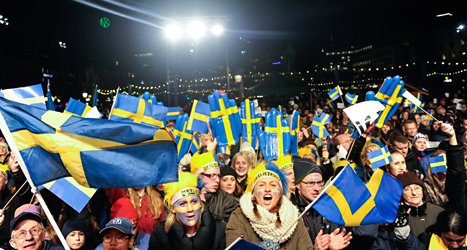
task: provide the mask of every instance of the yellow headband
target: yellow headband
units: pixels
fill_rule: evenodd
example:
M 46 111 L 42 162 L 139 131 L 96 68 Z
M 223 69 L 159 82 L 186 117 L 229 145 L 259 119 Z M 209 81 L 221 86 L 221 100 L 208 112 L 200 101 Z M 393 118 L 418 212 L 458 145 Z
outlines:
M 188 187 L 183 189 L 182 189 L 177 192 L 173 195 L 171 199 L 171 203 L 172 205 L 177 201 L 182 198 L 187 196 L 191 194 L 194 194 L 198 196 L 200 195 L 200 193 L 199 189 L 192 187 Z
M 257 182 L 258 181 L 263 178 L 267 177 L 271 177 L 277 180 L 282 188 L 282 184 L 280 178 L 277 174 L 272 171 L 268 170 L 264 170 L 264 171 L 259 172 L 255 177 L 253 182 L 252 189 L 253 190 Z

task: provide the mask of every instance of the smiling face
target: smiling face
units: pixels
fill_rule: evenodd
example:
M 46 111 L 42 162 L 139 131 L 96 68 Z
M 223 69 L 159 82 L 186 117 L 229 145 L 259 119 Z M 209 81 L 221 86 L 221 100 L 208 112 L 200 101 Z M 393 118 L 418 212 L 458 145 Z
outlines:
M 234 176 L 232 175 L 226 175 L 225 177 L 224 175 L 220 181 L 220 188 L 230 194 L 233 194 L 234 190 L 235 192 L 236 184 L 236 180 Z
M 73 231 L 66 236 L 66 241 L 71 250 L 76 250 L 82 248 L 85 242 L 85 234 L 82 232 L 78 230 L 74 230 L 76 231 Z
M 271 212 L 276 206 L 278 202 L 282 195 L 282 191 L 279 182 L 275 178 L 271 177 L 263 177 L 257 182 L 252 193 L 256 200 L 258 204 L 267 210 Z
M 194 227 L 199 219 L 201 214 L 201 202 L 199 197 L 195 194 L 190 194 L 184 197 L 183 197 L 176 201 L 173 205 L 172 213 L 175 213 L 179 221 L 186 227 Z
M 42 248 L 42 242 L 44 239 L 44 230 L 42 224 L 34 220 L 26 219 L 18 224 L 15 228 L 12 233 L 13 238 L 9 241 L 13 248 L 20 250 L 38 250 Z M 31 233 L 31 231 L 38 231 L 38 234 L 34 236 Z
M 234 164 L 234 168 L 236 172 L 238 177 L 243 177 L 247 175 L 248 171 L 248 164 L 246 159 L 242 155 L 238 155 Z
M 389 174 L 393 176 L 393 177 L 397 177 L 397 175 L 401 174 L 407 171 L 405 159 L 400 153 L 392 153 L 391 156 L 393 161 L 391 162 L 387 168 Z
M 423 204 L 423 189 L 420 185 L 416 184 L 410 184 L 412 185 L 408 185 L 404 188 L 403 195 L 402 195 L 405 202 L 411 206 L 418 207 Z

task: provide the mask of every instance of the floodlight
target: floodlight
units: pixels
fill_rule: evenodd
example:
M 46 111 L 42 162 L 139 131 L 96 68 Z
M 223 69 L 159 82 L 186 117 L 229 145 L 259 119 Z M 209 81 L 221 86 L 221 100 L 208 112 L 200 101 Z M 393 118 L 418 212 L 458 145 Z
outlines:
M 192 23 L 188 26 L 188 30 L 187 30 L 190 35 L 195 38 L 199 38 L 204 35 L 204 34 L 206 30 L 205 26 L 200 22 L 197 21 Z
M 218 35 L 222 34 L 224 30 L 223 31 L 223 27 L 219 25 L 215 25 L 212 29 L 213 34 Z
M 171 25 L 167 27 L 165 31 L 168 38 L 175 40 L 181 37 L 183 33 L 183 30 L 177 25 Z

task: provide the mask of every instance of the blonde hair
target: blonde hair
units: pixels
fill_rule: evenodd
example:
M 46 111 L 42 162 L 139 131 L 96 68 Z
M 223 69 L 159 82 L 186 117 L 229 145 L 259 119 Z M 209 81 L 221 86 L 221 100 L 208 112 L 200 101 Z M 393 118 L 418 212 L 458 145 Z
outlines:
M 238 156 L 242 156 L 246 160 L 248 167 L 248 171 L 249 171 L 255 167 L 256 165 L 253 166 L 253 163 L 252 163 L 250 158 L 246 153 L 242 152 L 238 152 L 237 155 L 236 153 L 232 159 L 232 163 L 231 166 L 235 171 L 235 164 L 237 160 Z
M 162 198 L 160 193 L 156 190 L 155 186 L 148 186 L 144 188 L 147 195 L 148 205 L 148 206 L 145 212 L 144 210 L 144 215 L 148 214 L 149 210 L 153 220 L 158 220 L 162 213 L 161 205 L 162 207 Z M 131 202 L 137 211 L 139 219 L 140 218 L 142 217 L 141 209 L 140 208 L 141 202 L 136 192 L 133 188 L 126 188 L 125 190 L 126 196 Z
M 198 184 L 196 175 L 188 172 L 179 172 L 179 181 L 170 183 L 164 184 L 164 193 L 166 194 L 164 198 L 164 202 L 165 206 L 169 212 L 168 216 L 165 223 L 165 230 L 167 234 L 168 232 L 175 222 L 175 220 L 179 221 L 177 217 L 172 211 L 173 207 L 171 201 L 173 196 L 180 190 L 184 188 L 191 187 L 196 188 Z M 196 231 L 198 230 L 201 224 L 201 215 L 195 226 Z M 204 212 L 204 204 L 200 200 L 201 204 L 201 214 Z

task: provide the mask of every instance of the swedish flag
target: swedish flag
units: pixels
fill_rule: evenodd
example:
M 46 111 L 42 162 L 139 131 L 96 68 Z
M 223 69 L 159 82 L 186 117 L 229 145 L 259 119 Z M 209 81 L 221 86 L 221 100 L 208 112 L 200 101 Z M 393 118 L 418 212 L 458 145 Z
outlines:
M 53 102 L 52 95 L 50 89 L 50 84 L 48 84 L 47 87 L 47 109 L 50 110 L 55 111 L 54 100 Z
M 115 101 L 114 107 L 111 114 L 110 120 L 114 120 L 137 123 L 141 123 L 147 125 L 158 127 L 165 127 L 164 122 L 166 118 L 167 112 L 167 107 L 162 106 L 150 103 L 144 99 L 123 94 L 118 93 Z
M 63 113 L 81 117 L 85 117 L 86 115 L 92 108 L 84 103 L 81 102 L 74 99 L 70 97 L 70 98 Z
M 399 203 L 402 193 L 403 187 L 397 179 L 391 177 L 386 173 L 380 169 L 376 170 L 369 182 L 365 185 L 348 164 L 334 180 L 325 188 L 320 196 L 315 201 L 312 207 L 326 219 L 339 225 L 346 226 L 355 226 L 393 222 L 396 217 Z
M 350 104 L 355 104 L 358 99 L 358 95 L 353 95 L 349 93 L 346 93 L 345 98 L 346 101 Z
M 413 104 L 412 104 L 411 108 L 413 113 L 417 113 L 419 110 L 417 109 L 419 109 L 417 105 Z M 424 97 L 419 93 L 417 93 L 413 96 L 421 102 L 422 101 L 422 97 Z
M 44 102 L 44 93 L 41 84 L 37 84 L 31 86 L 0 90 L 0 97 L 10 100 L 28 105 L 31 105 L 39 108 L 46 109 L 46 106 Z
M 385 105 L 385 109 L 381 113 L 377 121 L 376 127 L 382 128 L 385 122 L 391 118 L 397 110 L 402 101 L 402 95 L 404 91 L 403 86 L 404 88 L 404 81 L 401 81 L 400 75 L 393 78 L 387 76 L 376 96 L 376 99 Z
M 314 135 L 320 138 L 328 136 L 330 136 L 330 135 L 325 126 L 326 125 L 330 122 L 332 117 L 329 115 L 325 113 L 322 113 L 320 116 L 316 115 L 314 116 L 312 124 L 312 131 Z
M 0 110 L 5 122 L 0 121 L 2 131 L 10 131 L 13 138 L 16 145 L 30 173 L 32 180 L 36 186 L 64 177 L 71 176 L 82 186 L 97 188 L 123 188 L 140 187 L 178 181 L 178 170 L 176 158 L 176 148 L 172 136 L 164 129 L 160 129 L 138 124 L 98 119 L 83 118 L 38 108 L 10 101 L 0 98 Z
M 337 86 L 329 92 L 328 91 L 328 95 L 333 101 L 340 97 L 342 93 L 339 86 Z
M 176 120 L 180 115 L 180 106 L 176 106 L 178 107 L 167 107 L 167 112 L 166 121 L 171 120 Z
M 411 106 L 411 102 L 407 99 L 405 99 L 403 103 L 403 107 L 407 107 Z
M 256 144 L 256 140 L 258 127 L 259 123 L 259 118 L 256 118 L 254 104 L 255 103 L 246 98 L 245 102 L 242 102 L 240 108 L 240 116 L 242 123 L 242 134 L 243 140 L 249 142 L 251 146 L 255 148 Z
M 211 116 L 213 125 L 215 125 L 210 129 L 215 130 L 216 137 L 218 142 L 218 146 L 235 145 L 238 140 L 241 128 L 241 122 L 240 117 L 238 114 L 238 108 L 237 108 L 234 100 L 229 100 L 225 93 L 220 94 L 218 90 L 215 90 L 213 95 L 208 95 L 208 100 L 211 112 Z
M 327 112 L 333 110 L 336 106 L 332 99 L 328 98 L 326 102 L 325 107 L 323 108 L 325 112 Z
M 384 166 L 392 162 L 392 158 L 387 147 L 387 146 L 384 147 L 379 149 L 372 152 L 367 153 L 369 159 L 372 165 L 373 169 L 380 168 L 378 167 Z
M 180 120 L 177 119 L 177 123 L 175 125 L 176 129 L 177 127 L 178 135 L 175 141 L 177 145 L 178 159 L 179 162 L 183 157 L 183 156 L 189 152 L 192 143 L 193 137 L 194 132 L 187 129 L 187 125 L 189 119 L 187 114 L 184 114 Z
M 95 193 L 97 189 L 93 188 L 88 188 L 84 187 L 77 183 L 73 177 L 66 177 L 41 185 L 46 188 L 79 213 L 80 213 Z
M 443 155 L 432 157 L 429 158 L 430 166 L 432 174 L 433 173 L 443 172 L 447 171 L 446 155 L 444 153 Z
M 196 133 L 194 133 L 192 143 L 190 148 L 190 152 L 194 154 L 199 150 L 201 143 L 200 145 L 200 140 L 198 134 Z
M 291 155 L 297 155 L 298 153 L 298 137 L 300 130 L 300 125 L 299 127 L 300 121 L 300 115 L 298 111 L 294 110 L 293 113 L 291 120 L 291 127 L 290 131 L 291 137 Z
M 196 100 L 194 100 L 193 104 L 188 123 L 188 130 L 199 132 L 204 134 L 208 132 L 207 121 L 210 116 L 210 109 L 209 104 Z

